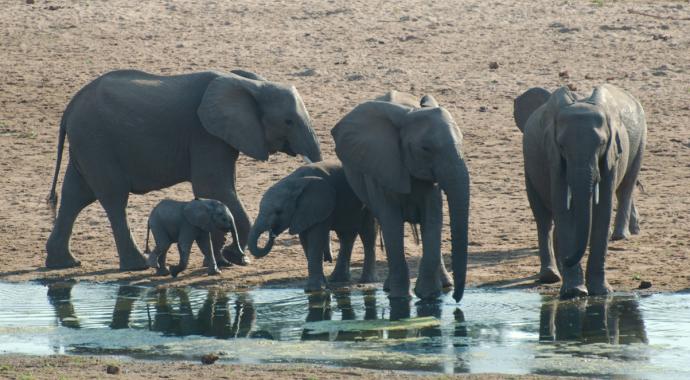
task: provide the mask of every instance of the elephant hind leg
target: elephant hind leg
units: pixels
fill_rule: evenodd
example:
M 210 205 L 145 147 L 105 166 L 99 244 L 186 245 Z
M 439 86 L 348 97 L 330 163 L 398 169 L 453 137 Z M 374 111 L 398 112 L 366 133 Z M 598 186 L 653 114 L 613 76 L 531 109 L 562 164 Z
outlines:
M 362 283 L 372 283 L 377 281 L 376 272 L 376 242 L 377 230 L 376 223 L 372 214 L 367 212 L 363 219 L 359 234 L 364 250 L 364 261 L 361 276 L 359 282 Z
M 611 240 L 618 240 L 627 239 L 631 233 L 635 234 L 639 234 L 639 216 L 633 202 L 633 193 L 637 183 L 638 176 L 640 171 L 645 144 L 643 140 L 638 149 L 633 162 L 616 191 L 616 196 L 618 201 L 618 205 Z
M 66 172 L 62 188 L 60 206 L 54 226 L 46 245 L 47 256 L 46 261 L 46 267 L 53 269 L 66 268 L 79 266 L 80 262 L 73 257 L 69 250 L 69 241 L 71 236 L 74 223 L 78 215 L 85 207 L 94 202 L 96 198 L 93 192 L 79 172 L 75 168 L 74 163 L 70 160 Z
M 98 197 L 110 221 L 114 236 L 120 263 L 118 268 L 122 271 L 144 270 L 150 267 L 147 264 L 146 259 L 141 253 L 135 243 L 128 224 L 126 210 L 129 195 L 128 190 L 117 192 L 113 192 L 103 196 Z
M 340 246 L 335 268 L 329 278 L 329 282 L 346 282 L 350 281 L 350 263 L 353 246 L 357 235 L 353 232 L 341 233 L 343 232 L 337 232 Z

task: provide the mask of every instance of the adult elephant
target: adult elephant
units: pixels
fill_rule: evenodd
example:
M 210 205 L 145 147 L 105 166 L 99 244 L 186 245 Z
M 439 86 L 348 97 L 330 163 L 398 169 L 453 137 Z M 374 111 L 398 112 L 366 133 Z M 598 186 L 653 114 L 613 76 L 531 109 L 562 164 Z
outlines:
M 132 70 L 108 72 L 82 88 L 69 103 L 61 121 L 55 174 L 49 199 L 54 208 L 57 201 L 55 190 L 65 138 L 69 135 L 70 157 L 65 176 L 60 207 L 54 227 L 46 245 L 47 253 L 46 266 L 50 268 L 65 268 L 81 265 L 69 252 L 69 241 L 74 221 L 82 209 L 98 199 L 104 208 L 112 226 L 120 262 L 120 270 L 138 270 L 146 268 L 146 262 L 132 238 L 126 216 L 126 207 L 130 193 L 141 194 L 191 180 L 194 196 L 219 200 L 225 203 L 235 217 L 241 246 L 245 246 L 251 223 L 237 195 L 235 164 L 240 152 L 258 160 L 267 160 L 269 155 L 279 151 L 292 155 L 302 154 L 312 161 L 321 161 L 320 148 L 303 101 L 294 87 L 268 81 L 253 73 L 238 70 L 232 73 L 204 72 L 172 76 L 159 76 Z M 224 241 L 222 233 L 212 235 L 213 252 L 220 252 Z M 217 258 L 220 264 L 230 265 L 222 256 Z
M 452 285 L 443 263 L 440 250 L 442 223 L 442 189 L 445 193 L 449 202 L 452 248 L 452 263 L 455 286 L 453 297 L 458 301 L 463 297 L 467 262 L 469 194 L 469 175 L 461 149 L 462 135 L 449 113 L 438 105 L 432 97 L 426 96 L 419 102 L 404 101 L 411 97 L 392 92 L 377 101 L 368 101 L 357 106 L 336 125 L 331 132 L 336 142 L 336 153 L 342 162 L 349 182 L 356 194 L 379 220 L 385 244 L 389 268 L 388 282 L 390 298 L 408 298 L 410 294 L 409 270 L 404 255 L 404 222 L 421 225 L 423 254 L 414 291 L 419 298 L 427 299 L 439 297 L 443 289 Z
M 604 85 L 595 88 L 589 97 L 580 100 L 565 86 L 552 93 L 540 88 L 530 89 L 516 99 L 514 113 L 516 124 L 523 133 L 523 148 L 526 190 L 537 225 L 541 266 L 540 279 L 544 282 L 558 282 L 559 271 L 564 276 L 560 294 L 564 298 L 586 295 L 602 295 L 612 291 L 605 277 L 605 263 L 614 192 L 619 200 L 612 239 L 620 239 L 639 232 L 638 214 L 632 197 L 639 173 L 646 140 L 646 125 L 644 112 L 640 104 L 632 95 L 612 85 Z M 590 249 L 585 282 L 580 262 L 589 243 Z M 555 223 L 554 244 L 551 240 L 551 232 Z

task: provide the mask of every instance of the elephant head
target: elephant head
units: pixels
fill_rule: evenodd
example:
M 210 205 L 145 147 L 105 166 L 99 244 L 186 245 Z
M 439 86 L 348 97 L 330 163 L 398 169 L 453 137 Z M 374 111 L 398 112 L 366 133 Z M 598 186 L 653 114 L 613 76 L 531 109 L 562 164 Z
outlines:
M 275 237 L 288 229 L 290 234 L 299 234 L 314 225 L 325 220 L 333 211 L 335 205 L 336 195 L 334 190 L 324 179 L 314 176 L 288 176 L 278 182 L 268 189 L 261 200 L 259 213 L 250 231 L 248 245 L 250 252 L 256 257 L 263 257 L 271 251 Z M 266 244 L 262 249 L 258 245 L 259 237 L 266 232 L 270 233 Z
M 551 202 L 556 222 L 556 233 L 567 239 L 558 244 L 564 251 L 565 265 L 571 267 L 579 263 L 584 254 L 590 239 L 593 207 L 597 208 L 601 197 L 608 197 L 609 205 L 616 176 L 615 172 L 623 149 L 620 136 L 621 128 L 618 117 L 609 112 L 602 99 L 601 88 L 597 88 L 589 98 L 579 99 L 565 86 L 551 94 L 543 89 L 530 89 L 515 100 L 515 119 L 518 126 L 522 131 L 531 122 L 540 123 L 545 128 L 544 147 L 550 166 L 551 190 Z M 606 190 L 606 194 L 600 194 L 601 183 Z
M 204 128 L 213 135 L 222 139 L 234 148 L 257 160 L 267 160 L 269 155 L 279 151 L 294 156 L 299 154 L 314 162 L 321 161 L 321 153 L 318 140 L 312 127 L 310 116 L 299 94 L 294 86 L 288 86 L 264 80 L 259 76 L 245 71 L 237 71 L 227 75 L 219 75 L 208 84 L 197 111 L 200 120 Z
M 225 204 L 219 201 L 210 199 L 195 199 L 188 203 L 183 209 L 183 214 L 186 220 L 193 225 L 207 232 L 221 231 L 222 232 L 231 232 L 233 239 L 241 253 L 242 251 L 239 241 L 238 235 L 233 216 Z
M 438 183 L 446 195 L 449 203 L 452 244 L 453 273 L 455 284 L 454 299 L 459 300 L 463 296 L 467 262 L 469 193 L 469 174 L 461 152 L 462 135 L 451 116 L 444 108 L 434 107 L 435 101 L 430 97 L 424 102 L 433 106 L 416 109 L 386 101 L 370 101 L 361 104 L 342 119 L 331 131 L 336 143 L 336 153 L 344 165 L 364 174 L 387 191 L 404 194 L 411 193 L 411 178 Z

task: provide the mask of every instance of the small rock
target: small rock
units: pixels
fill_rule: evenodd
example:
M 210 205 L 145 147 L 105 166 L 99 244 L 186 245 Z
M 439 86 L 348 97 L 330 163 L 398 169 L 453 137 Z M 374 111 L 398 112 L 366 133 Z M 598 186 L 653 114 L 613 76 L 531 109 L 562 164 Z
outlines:
M 398 37 L 398 40 L 402 42 L 405 42 L 419 39 L 419 37 L 412 35 L 405 35 L 407 36 Z
M 179 48 L 183 48 L 184 46 L 184 44 L 180 44 L 182 43 L 178 44 L 174 47 Z
M 494 70 L 495 70 L 499 68 L 499 66 L 498 62 L 497 62 L 493 61 L 495 62 L 490 62 L 489 65 L 489 69 Z
M 480 111 L 478 112 L 487 112 L 488 110 L 486 106 L 480 106 L 478 110 Z
M 649 281 L 643 281 L 645 280 L 641 281 L 638 287 L 638 289 L 648 289 L 652 287 L 652 283 Z
M 201 363 L 207 365 L 213 364 L 213 363 L 219 359 L 219 356 L 214 354 L 206 354 L 201 357 Z
M 26 4 L 34 4 L 35 2 L 35 0 L 26 0 Z
M 45 9 L 52 11 L 57 10 L 63 7 L 60 6 L 50 5 L 51 6 L 47 6 Z
M 567 88 L 568 87 L 570 91 L 577 91 L 577 87 L 573 84 L 567 84 Z
M 112 365 L 107 365 L 106 370 L 107 374 L 116 375 L 120 374 L 120 369 L 118 366 Z
M 663 34 L 655 34 L 652 36 L 653 40 L 659 40 L 666 41 L 670 39 L 671 37 L 671 36 Z
M 345 78 L 349 81 L 356 81 L 363 80 L 364 78 L 364 76 L 360 74 L 352 74 L 350 75 L 349 75 Z
M 586 79 L 591 80 L 595 78 L 589 74 L 587 74 L 583 77 Z
M 293 76 L 304 77 L 308 77 L 316 75 L 317 73 L 316 69 L 312 68 L 306 68 L 305 70 L 292 74 Z
M 569 72 L 566 70 L 562 70 L 564 71 L 560 71 L 558 75 L 559 75 L 560 78 L 570 78 Z

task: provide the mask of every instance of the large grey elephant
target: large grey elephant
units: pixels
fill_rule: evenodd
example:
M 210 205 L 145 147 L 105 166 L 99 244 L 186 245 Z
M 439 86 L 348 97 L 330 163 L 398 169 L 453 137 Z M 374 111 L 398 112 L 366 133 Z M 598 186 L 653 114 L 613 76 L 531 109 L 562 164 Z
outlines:
M 644 112 L 640 104 L 632 95 L 612 85 L 604 85 L 595 88 L 589 97 L 580 99 L 565 86 L 552 93 L 540 88 L 530 89 L 516 99 L 514 113 L 516 124 L 523 133 L 523 148 L 526 190 L 537 225 L 541 266 L 540 280 L 547 283 L 558 282 L 561 273 L 563 278 L 560 294 L 564 298 L 586 295 L 602 295 L 612 291 L 605 277 L 605 264 L 614 193 L 619 201 L 612 238 L 621 239 L 639 232 L 638 214 L 633 201 L 633 192 L 641 165 L 647 132 Z M 580 262 L 589 243 L 590 249 L 585 282 Z M 555 225 L 553 244 L 550 235 Z
M 146 262 L 132 238 L 126 217 L 126 207 L 130 193 L 141 194 L 191 180 L 194 196 L 219 200 L 227 206 L 235 217 L 241 246 L 245 246 L 250 226 L 250 221 L 237 195 L 235 164 L 240 152 L 258 160 L 267 160 L 269 155 L 279 151 L 292 155 L 300 154 L 312 161 L 321 161 L 320 147 L 303 101 L 294 87 L 268 81 L 253 73 L 238 70 L 233 73 L 203 72 L 172 76 L 158 76 L 138 71 L 128 70 L 107 73 L 82 88 L 70 102 L 62 117 L 59 138 L 56 168 L 49 199 L 54 208 L 57 202 L 55 190 L 65 138 L 69 137 L 70 155 L 63 186 L 61 204 L 53 230 L 46 244 L 47 253 L 46 266 L 50 268 L 65 268 L 81 265 L 70 253 L 69 242 L 74 221 L 82 209 L 96 200 L 104 207 L 111 224 L 120 260 L 120 270 L 141 270 L 147 268 Z M 214 252 L 220 252 L 224 241 L 223 233 L 213 233 Z M 220 254 L 216 259 L 221 266 L 230 265 Z M 237 252 L 229 249 L 229 257 L 237 257 Z
M 147 262 L 148 266 L 155 268 L 158 275 L 165 275 L 170 274 L 174 277 L 187 268 L 192 245 L 195 241 L 204 256 L 204 260 L 209 275 L 220 274 L 216 261 L 210 237 L 212 232 L 231 233 L 235 244 L 240 245 L 234 218 L 226 206 L 220 201 L 209 199 L 197 199 L 187 202 L 164 199 L 155 206 L 149 217 L 146 241 Z M 169 270 L 166 265 L 166 258 L 169 247 L 173 243 L 177 243 L 180 259 L 178 265 L 172 265 Z M 156 245 L 152 253 L 149 249 L 149 231 L 153 234 Z M 242 252 L 241 247 L 237 246 L 237 251 Z
M 404 253 L 404 222 L 421 225 L 423 254 L 414 291 L 419 298 L 427 299 L 439 297 L 443 288 L 453 286 L 444 266 L 440 250 L 443 208 L 441 190 L 445 192 L 449 204 L 452 246 L 452 262 L 455 285 L 454 298 L 459 301 L 463 297 L 467 263 L 469 192 L 469 174 L 461 151 L 462 135 L 450 114 L 431 97 L 426 95 L 421 102 L 404 101 L 411 98 L 394 92 L 377 101 L 368 101 L 357 106 L 340 121 L 331 131 L 336 143 L 336 153 L 343 163 L 348 181 L 357 195 L 372 211 L 380 223 L 387 255 L 389 270 L 388 284 L 390 298 L 410 298 L 409 271 Z
M 334 161 L 309 164 L 299 168 L 269 188 L 262 198 L 258 215 L 249 235 L 248 249 L 256 257 L 263 257 L 271 251 L 276 236 L 289 229 L 289 234 L 299 234 L 299 238 L 307 258 L 309 278 L 305 290 L 310 291 L 318 291 L 327 285 L 323 272 L 323 260 L 330 261 L 329 232 L 335 231 L 341 244 L 335 267 L 329 281 L 338 282 L 350 281 L 350 258 L 355 240 L 359 235 L 364 248 L 364 262 L 360 282 L 376 282 L 375 269 L 375 253 L 376 227 L 374 217 L 354 193 L 347 181 L 342 165 Z M 269 239 L 264 247 L 258 247 L 259 236 L 269 232 Z

